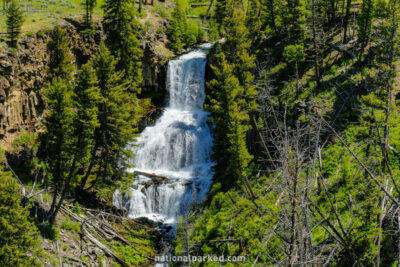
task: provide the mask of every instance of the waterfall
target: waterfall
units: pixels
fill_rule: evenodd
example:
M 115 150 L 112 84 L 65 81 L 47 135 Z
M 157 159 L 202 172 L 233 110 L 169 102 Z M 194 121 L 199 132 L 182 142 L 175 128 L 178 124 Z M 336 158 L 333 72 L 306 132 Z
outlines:
M 116 207 L 128 210 L 130 218 L 146 217 L 152 220 L 168 224 L 176 223 L 177 217 L 188 212 L 192 204 L 203 200 L 210 187 L 212 175 L 212 163 L 210 159 L 212 139 L 207 121 L 209 114 L 203 110 L 205 97 L 204 82 L 206 59 L 206 53 L 211 44 L 205 44 L 198 49 L 169 62 L 168 67 L 166 87 L 169 93 L 169 103 L 162 115 L 156 122 L 154 126 L 147 127 L 136 140 L 136 144 L 132 148 L 136 155 L 133 161 L 135 167 L 132 171 L 137 173 L 129 194 L 123 195 L 117 190 L 114 192 L 113 203 Z M 142 174 L 148 173 L 166 177 L 162 179 Z

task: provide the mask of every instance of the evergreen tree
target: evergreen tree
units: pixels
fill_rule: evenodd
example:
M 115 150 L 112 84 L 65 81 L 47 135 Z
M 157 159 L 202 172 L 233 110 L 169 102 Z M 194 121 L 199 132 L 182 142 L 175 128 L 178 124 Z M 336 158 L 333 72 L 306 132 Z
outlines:
M 281 13 L 280 11 L 282 4 L 280 1 L 276 0 L 265 0 L 261 1 L 261 11 L 262 25 L 261 29 L 266 31 L 266 34 L 272 33 L 275 37 L 276 36 L 278 35 L 280 30 L 280 26 L 278 22 L 280 18 L 279 13 Z
M 242 9 L 238 8 L 236 2 L 233 0 L 227 4 L 227 16 L 223 21 L 226 33 L 225 34 L 226 41 L 222 48 L 228 62 L 232 64 L 234 68 L 234 74 L 238 79 L 241 85 L 245 87 L 245 91 L 246 97 L 252 98 L 257 94 L 253 87 L 249 86 L 251 81 L 253 81 L 254 77 L 251 73 L 251 69 L 255 67 L 255 55 L 250 55 L 251 41 L 249 31 L 245 25 L 246 19 L 245 13 Z M 256 102 L 249 102 L 249 112 L 254 106 L 250 108 Z
M 52 83 L 45 89 L 45 94 L 49 110 L 44 122 L 45 130 L 42 139 L 46 146 L 45 150 L 47 158 L 49 172 L 52 178 L 52 186 L 54 191 L 53 200 L 50 212 L 51 216 L 50 219 L 53 223 L 67 194 L 79 181 L 78 170 L 86 167 L 90 159 L 90 154 L 94 145 L 94 133 L 97 126 L 98 128 L 98 103 L 100 96 L 94 69 L 90 63 L 81 66 L 76 85 L 73 89 L 69 82 L 64 79 L 57 77 L 53 78 Z M 58 194 L 60 194 L 60 198 L 58 200 Z
M 85 24 L 87 28 L 92 28 L 93 24 L 93 10 L 97 3 L 97 0 L 84 0 L 84 2 L 82 4 L 85 10 Z
M 66 182 L 72 165 L 72 155 L 74 138 L 73 133 L 73 128 L 74 114 L 72 98 L 72 86 L 70 82 L 59 77 L 54 77 L 51 82 L 44 91 L 48 107 L 48 111 L 44 119 L 44 127 L 45 131 L 42 135 L 42 141 L 45 145 L 45 158 L 43 159 L 47 164 L 48 171 L 51 177 L 51 182 L 53 190 L 53 199 L 50 211 L 50 222 L 53 223 L 65 196 L 67 186 Z M 60 199 L 58 202 L 58 194 L 63 194 Z
M 240 85 L 239 79 L 234 76 L 234 67 L 227 62 L 224 53 L 220 53 L 217 57 L 218 63 L 212 67 L 215 77 L 207 85 L 210 91 L 210 104 L 205 107 L 212 112 L 212 120 L 216 127 L 214 133 L 213 160 L 218 164 L 215 167 L 215 176 L 225 189 L 235 184 L 233 182 L 245 178 L 247 168 L 252 157 L 247 150 L 246 141 L 246 133 L 250 128 L 247 124 L 249 117 L 248 103 L 244 97 L 245 93 L 244 87 Z
M 93 157 L 92 153 L 95 149 L 95 132 L 99 125 L 99 115 L 98 110 L 101 97 L 96 73 L 93 67 L 93 63 L 91 60 L 90 62 L 82 66 L 77 79 L 77 83 L 74 88 L 73 101 L 76 113 L 74 120 L 74 125 L 73 134 L 76 139 L 73 154 L 74 158 L 73 167 L 77 166 L 81 169 L 86 169 Z M 76 181 L 72 182 L 71 187 L 76 185 Z M 75 180 L 79 180 L 76 177 Z
M 21 9 L 16 1 L 17 0 L 12 0 L 9 5 L 8 9 L 6 11 L 6 22 L 8 39 L 8 43 L 10 46 L 15 48 L 17 45 L 18 39 L 21 33 L 21 27 L 24 21 L 22 8 Z
M 175 3 L 175 7 L 171 15 L 170 23 L 168 27 L 169 46 L 175 51 L 179 51 L 180 50 L 185 46 L 186 36 L 185 37 L 187 26 L 187 21 L 185 9 L 182 0 L 176 0 Z
M 175 7 L 171 15 L 167 33 L 169 40 L 169 46 L 173 51 L 178 51 L 185 47 L 189 47 L 201 41 L 204 33 L 197 23 L 187 20 L 185 8 L 186 9 L 184 2 L 181 0 L 175 0 Z
M 98 80 L 98 86 L 100 90 L 100 97 L 98 107 L 98 117 L 99 125 L 95 130 L 94 141 L 94 145 L 91 156 L 91 161 L 85 175 L 80 184 L 80 189 L 83 189 L 95 165 L 97 164 L 97 179 L 101 178 L 105 182 L 121 178 L 126 168 L 129 164 L 128 161 L 132 156 L 132 152 L 127 148 L 127 144 L 131 141 L 135 135 L 134 122 L 132 119 L 132 113 L 135 109 L 137 102 L 129 93 L 128 87 L 129 85 L 124 79 L 123 72 L 116 70 L 117 61 L 111 54 L 107 47 L 102 43 L 100 47 L 99 53 L 93 62 Z
M 215 138 L 213 150 L 214 152 L 213 158 L 216 162 L 215 170 L 218 181 L 222 183 L 223 188 L 226 189 L 233 185 L 232 180 L 245 184 L 244 180 L 247 180 L 247 168 L 252 157 L 248 152 L 246 141 L 247 131 L 251 128 L 249 125 L 249 114 L 255 111 L 257 106 L 254 98 L 257 93 L 255 89 L 251 84 L 254 78 L 251 71 L 255 64 L 254 62 L 255 58 L 249 54 L 251 43 L 249 32 L 245 25 L 246 19 L 244 11 L 238 7 L 236 1 L 230 1 L 226 3 L 226 16 L 223 20 L 223 27 L 225 31 L 226 42 L 219 48 L 220 52 L 216 55 L 217 64 L 211 66 L 215 77 L 207 85 L 209 89 L 209 97 L 210 105 L 206 106 L 212 113 L 212 120 L 216 126 L 214 133 Z
M 286 33 L 287 31 L 288 38 L 286 43 L 289 45 L 296 44 L 303 44 L 306 38 L 306 31 L 307 9 L 307 1 L 303 0 L 288 0 L 283 12 L 282 16 L 285 27 Z
M 10 173 L 1 170 L 0 173 L 0 265 L 3 266 L 40 266 L 39 265 L 34 257 L 27 255 L 30 253 L 37 257 L 39 243 L 38 242 L 38 235 L 35 225 L 28 220 L 29 212 L 27 207 L 22 207 L 20 203 L 22 197 L 21 190 L 16 181 L 12 178 Z
M 140 26 L 134 6 L 132 1 L 128 0 L 106 0 L 103 7 L 104 11 L 103 27 L 106 37 L 106 45 L 118 61 L 116 67 L 118 71 L 124 71 L 124 77 L 129 83 L 129 91 L 140 93 L 140 85 L 142 81 L 142 70 L 141 63 L 143 52 L 140 46 Z
M 367 45 L 371 35 L 372 25 L 372 24 L 374 17 L 374 0 L 364 0 L 362 6 L 361 13 L 358 20 L 359 31 L 358 34 L 358 41 L 361 45 L 361 47 L 360 58 L 361 58 L 365 48 Z
M 222 30 L 223 28 L 223 20 L 228 16 L 227 11 L 227 6 L 230 1 L 231 0 L 217 0 L 216 3 L 215 10 L 215 14 L 214 16 L 216 21 L 220 28 L 219 30 Z
M 73 97 L 72 97 L 74 108 L 76 112 L 76 116 L 74 118 L 74 135 L 77 140 L 77 144 L 75 145 L 76 153 L 73 154 L 78 161 L 86 159 L 90 150 L 88 148 L 93 145 L 93 139 L 95 128 L 99 127 L 98 116 L 98 107 L 100 99 L 100 90 L 98 86 L 98 82 L 95 70 L 93 67 L 93 62 L 91 61 L 81 67 L 77 78 L 76 85 L 73 90 Z
M 50 56 L 48 73 L 49 71 L 50 81 L 53 77 L 57 77 L 69 80 L 73 77 L 72 76 L 74 70 L 73 57 L 70 51 L 69 46 L 69 41 L 67 32 L 58 25 L 53 28 L 50 34 L 50 39 L 47 45 L 47 49 Z
M 259 0 L 252 0 L 248 2 L 248 7 L 246 15 L 246 24 L 252 43 L 256 43 L 260 37 L 261 37 L 260 32 L 262 29 L 262 21 L 261 13 L 262 9 L 261 8 L 261 4 Z

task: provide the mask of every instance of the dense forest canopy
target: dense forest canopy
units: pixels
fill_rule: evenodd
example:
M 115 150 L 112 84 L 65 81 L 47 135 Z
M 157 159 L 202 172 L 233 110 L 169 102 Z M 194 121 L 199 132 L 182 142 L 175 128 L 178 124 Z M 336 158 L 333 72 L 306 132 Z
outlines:
M 394 266 L 400 264 L 400 98 L 398 68 L 400 52 L 400 2 L 396 0 L 309 0 L 213 0 L 209 2 L 176 0 L 169 10 L 157 10 L 157 14 L 168 19 L 165 27 L 158 30 L 168 37 L 167 48 L 178 54 L 204 41 L 215 42 L 208 56 L 205 110 L 210 111 L 213 139 L 213 183 L 205 201 L 193 207 L 190 213 L 181 218 L 172 247 L 173 255 L 225 255 L 246 256 L 246 261 L 239 266 Z M 101 0 L 103 38 L 92 57 L 82 65 L 77 64 L 71 50 L 69 33 L 59 25 L 48 31 L 47 51 L 49 56 L 46 85 L 42 89 L 47 109 L 38 135 L 25 133 L 15 140 L 6 154 L 1 148 L 1 167 L 0 232 L 15 237 L 12 242 L 2 238 L 0 246 L 0 265 L 39 264 L 23 254 L 44 258 L 35 239 L 38 229 L 44 238 L 57 240 L 57 217 L 63 211 L 80 223 L 84 234 L 86 222 L 64 210 L 68 197 L 82 203 L 88 198 L 110 203 L 113 191 L 130 185 L 134 177 L 127 171 L 134 156 L 128 146 L 138 134 L 138 126 L 151 106 L 148 97 L 141 93 L 143 51 L 141 42 L 147 26 L 140 21 L 147 8 L 158 5 L 153 1 Z M 140 243 L 136 238 L 154 238 L 146 229 L 127 238 L 119 237 L 121 243 L 113 244 L 109 252 L 120 264 L 128 266 L 148 264 L 154 254 L 148 243 Z M 20 0 L 3 0 L 6 18 L 7 40 L 10 49 L 17 49 L 24 21 Z M 31 195 L 20 203 L 18 180 L 24 191 L 28 183 L 33 190 L 45 190 L 52 203 L 40 222 L 27 211 L 35 205 Z M 98 30 L 94 21 L 99 2 L 84 0 L 79 32 L 88 41 Z M 190 263 L 194 266 L 237 266 L 233 263 L 205 262 Z M 67 218 L 63 224 L 66 229 L 79 231 Z M 137 250 L 128 244 L 137 243 L 144 246 Z M 10 253 L 14 248 L 18 259 L 13 259 Z

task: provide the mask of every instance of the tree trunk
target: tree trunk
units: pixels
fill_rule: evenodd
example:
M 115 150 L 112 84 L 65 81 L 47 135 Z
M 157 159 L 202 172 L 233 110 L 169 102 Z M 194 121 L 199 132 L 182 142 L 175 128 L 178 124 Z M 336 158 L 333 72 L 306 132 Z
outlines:
M 60 199 L 57 206 L 56 207 L 54 211 L 50 216 L 50 220 L 49 220 L 51 225 L 53 225 L 55 221 L 55 219 L 61 207 L 66 195 L 68 188 L 67 184 L 65 184 L 63 189 L 62 192 Z
M 351 0 L 347 0 L 346 9 L 345 17 L 344 22 L 343 28 L 344 32 L 343 43 L 347 43 L 348 41 L 347 33 L 348 25 L 349 16 L 350 12 L 351 4 Z
M 211 10 L 213 3 L 214 0 L 211 0 L 210 4 L 207 10 L 206 14 L 203 18 L 202 23 L 205 24 Z
M 316 15 L 315 5 L 315 1 L 313 0 L 312 1 L 312 24 L 313 40 L 314 56 L 314 60 L 315 74 L 317 85 L 318 87 L 320 84 L 320 76 L 319 57 L 319 49 L 317 43 Z
M 93 149 L 92 154 L 92 158 L 88 168 L 85 175 L 81 181 L 78 187 L 77 186 L 77 190 L 82 191 L 84 191 L 83 190 L 85 186 L 89 176 L 94 166 L 95 162 L 95 153 L 96 149 Z

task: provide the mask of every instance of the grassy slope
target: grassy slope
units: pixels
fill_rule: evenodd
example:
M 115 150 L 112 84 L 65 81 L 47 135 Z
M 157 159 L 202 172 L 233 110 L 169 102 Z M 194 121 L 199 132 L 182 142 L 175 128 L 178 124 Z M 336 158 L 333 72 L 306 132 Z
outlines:
M 41 28 L 50 27 L 55 24 L 61 19 L 66 18 L 81 18 L 83 13 L 83 9 L 81 5 L 82 0 L 21 0 L 19 2 L 25 12 L 25 22 L 23 26 L 23 32 L 32 32 L 36 31 Z M 100 17 L 102 14 L 101 6 L 104 1 L 102 0 L 97 0 L 97 5 L 94 10 L 95 17 Z M 0 31 L 5 33 L 5 18 L 4 11 L 0 17 Z
M 25 22 L 22 29 L 24 33 L 35 32 L 40 29 L 53 26 L 59 21 L 65 18 L 81 19 L 84 13 L 82 5 L 83 0 L 20 0 L 19 2 L 25 12 Z M 149 13 L 159 17 L 168 17 L 173 8 L 174 2 L 173 0 L 165 0 L 163 3 L 156 0 L 154 2 L 154 6 L 147 5 L 142 7 L 147 14 L 147 16 L 142 16 L 145 21 L 149 20 L 152 22 L 154 17 L 148 14 Z M 94 18 L 101 18 L 103 13 L 101 7 L 105 0 L 97 0 L 97 5 L 94 10 Z M 199 7 L 188 10 L 190 15 L 203 15 L 206 13 L 207 7 Z M 0 32 L 6 32 L 4 11 L 0 11 Z M 203 2 L 207 3 L 208 1 L 204 0 L 198 1 L 193 1 L 186 0 L 187 4 L 190 5 L 189 2 Z

